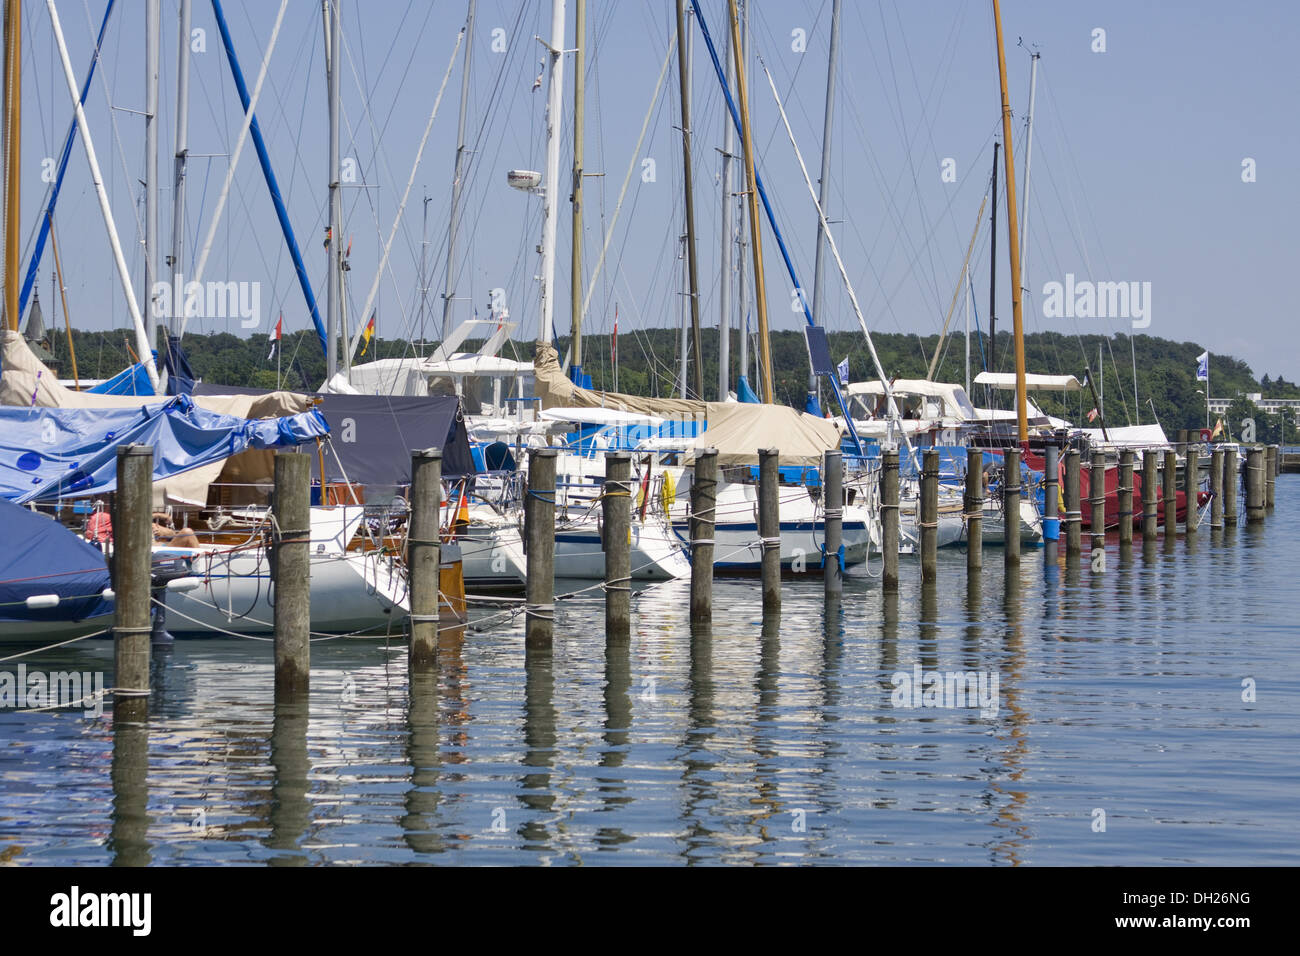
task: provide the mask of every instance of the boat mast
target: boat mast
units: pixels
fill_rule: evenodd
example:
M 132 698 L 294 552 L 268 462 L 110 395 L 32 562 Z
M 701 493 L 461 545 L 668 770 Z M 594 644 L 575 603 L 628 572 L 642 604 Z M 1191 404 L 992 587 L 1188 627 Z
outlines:
M 734 126 L 724 112 L 724 140 L 722 149 L 721 188 L 722 193 L 720 269 L 721 277 L 719 292 L 719 360 L 718 401 L 725 402 L 728 396 L 730 377 L 731 286 L 733 270 L 732 247 L 734 236 L 731 164 L 734 152 Z M 731 40 L 729 30 L 727 36 L 727 75 L 728 87 L 733 83 Z
M 1031 52 L 1031 71 L 1029 104 L 1026 123 L 1025 175 L 1022 191 L 1022 225 L 1020 253 L 1022 281 L 1025 285 L 1023 291 L 1028 292 L 1028 274 L 1029 198 L 1029 190 L 1032 153 L 1032 136 L 1038 62 L 1040 55 L 1036 50 Z
M 341 226 L 339 102 L 341 71 L 341 49 L 340 8 L 342 0 L 323 0 L 322 5 L 326 38 L 326 60 L 328 95 L 328 207 L 329 223 L 326 243 L 327 259 L 327 332 L 326 355 L 327 362 L 326 381 L 332 380 L 338 370 L 338 342 L 341 309 L 339 256 L 338 251 L 342 244 Z
M 746 173 L 747 200 L 754 276 L 761 373 L 762 399 L 765 404 L 773 404 L 773 383 L 760 224 L 757 205 L 758 197 L 746 78 L 739 33 L 737 0 L 728 0 L 734 57 L 736 68 L 743 151 Z
M 175 138 L 173 188 L 173 215 L 171 253 L 167 258 L 171 284 L 171 300 L 167 313 L 170 317 L 168 334 L 178 334 L 176 306 L 183 308 L 182 256 L 185 225 L 185 194 L 188 146 L 188 95 L 190 58 L 191 0 L 180 0 L 177 60 L 177 106 Z
M 145 223 L 144 290 L 140 301 L 151 302 L 154 285 L 158 278 L 159 244 L 159 223 L 158 202 L 159 184 L 158 161 L 158 127 L 160 28 L 160 0 L 146 0 L 146 92 L 144 118 L 145 122 Z
M 702 343 L 699 314 L 698 269 L 695 233 L 691 144 L 691 55 L 693 51 L 693 31 L 688 32 L 684 0 L 676 0 L 680 99 L 686 229 L 686 254 L 689 280 L 688 293 L 694 361 L 694 382 L 697 399 L 704 399 Z
M 1011 266 L 1013 321 L 1016 367 L 1016 385 L 1018 440 L 1023 443 L 1028 441 L 1027 412 L 1026 407 L 1027 397 L 1023 332 L 1022 297 L 1015 186 L 1014 156 L 1011 147 L 1011 110 L 1008 90 L 1004 46 L 1001 25 L 999 0 L 993 0 L 1002 106 L 1004 161 L 1006 176 L 1007 212 Z
M 824 214 L 828 211 L 833 108 L 840 29 L 841 0 L 833 0 L 830 45 L 827 74 L 818 204 Z M 825 244 L 825 231 L 819 215 L 814 271 L 814 283 L 812 309 L 814 324 L 825 325 L 823 310 L 823 248 Z M 818 377 L 810 368 L 808 391 L 810 396 L 818 396 Z
M 558 193 L 560 143 L 558 134 L 562 104 L 562 85 L 565 12 L 565 0 L 553 0 L 552 9 L 551 40 L 549 44 L 544 43 L 550 60 L 548 98 L 545 121 L 547 140 L 547 155 L 546 170 L 542 188 L 543 210 L 543 229 L 542 260 L 540 273 L 541 289 L 541 308 L 539 320 L 539 340 L 550 342 L 553 336 L 554 282 L 554 265 L 556 246 L 557 216 L 556 200 Z
M 87 120 L 81 102 L 54 0 L 47 0 L 47 7 L 66 82 L 74 108 L 74 114 L 109 240 L 117 271 L 135 331 L 139 360 L 143 364 L 151 386 L 156 394 L 159 386 L 158 374 L 149 337 L 145 327 L 114 221 L 111 206 L 93 145 Z M 15 197 L 7 205 L 6 233 L 16 232 L 17 224 L 15 220 L 18 210 Z M 16 283 L 6 282 L 6 304 L 17 295 Z M 15 112 L 6 127 L 15 136 L 19 118 Z M 6 257 L 17 256 L 17 246 L 7 244 Z M 9 180 L 7 188 L 14 189 L 17 172 L 15 168 Z M 16 302 L 9 314 L 12 321 L 16 319 Z M 7 270 L 6 278 L 17 274 Z M 7 21 L 7 26 L 17 27 L 12 21 Z M 10 39 L 17 41 L 17 31 Z M 11 8 L 17 0 L 10 0 Z
M 461 88 L 452 196 L 448 227 L 448 248 L 443 299 L 443 311 L 440 341 L 446 338 L 455 294 L 455 251 L 466 150 L 465 133 L 473 42 L 473 25 L 476 9 L 476 0 L 469 0 L 465 29 L 467 40 Z M 424 203 L 424 219 L 427 229 L 427 196 Z M 422 247 L 422 276 L 425 251 Z M 424 243 L 427 248 L 427 234 Z M 421 307 L 423 315 L 423 297 Z
M 18 284 L 20 247 L 19 230 L 20 197 L 21 95 L 21 24 L 22 0 L 6 0 L 3 29 L 4 51 L 4 170 L 6 177 L 4 204 L 5 215 L 4 284 L 4 298 L 7 327 L 15 332 L 19 327 Z
M 987 369 L 991 372 L 997 372 L 996 355 L 996 301 L 997 255 L 996 251 L 997 229 L 998 156 L 1000 144 L 995 140 L 992 173 L 992 191 L 993 201 L 991 215 L 990 274 L 989 343 L 987 353 Z
M 570 378 L 576 385 L 583 385 L 582 361 L 582 241 L 583 237 L 582 196 L 584 158 L 585 92 L 586 0 L 576 0 L 575 7 L 574 116 L 574 134 L 571 203 L 572 207 L 571 248 L 571 309 L 572 361 L 570 368 Z
M 970 285 L 969 259 L 964 269 L 963 282 L 965 286 L 964 297 L 965 327 L 965 389 L 968 399 L 970 394 Z

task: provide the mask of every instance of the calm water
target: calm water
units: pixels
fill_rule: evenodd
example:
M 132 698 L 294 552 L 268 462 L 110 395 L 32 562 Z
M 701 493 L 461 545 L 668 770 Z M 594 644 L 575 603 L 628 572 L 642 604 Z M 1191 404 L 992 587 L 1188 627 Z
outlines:
M 1300 554 L 1300 480 L 1281 477 L 1276 511 L 1262 529 L 1241 527 L 1226 539 L 1203 529 L 1194 547 L 1137 546 L 1127 558 L 1108 540 L 1106 572 L 1043 565 L 1042 551 L 1027 552 L 1016 588 L 1005 586 L 1000 549 L 987 549 L 984 575 L 968 588 L 962 553 L 943 554 L 938 589 L 922 590 L 917 563 L 902 560 L 903 592 L 886 601 L 875 581 L 848 581 L 842 608 L 825 614 L 819 581 L 786 583 L 781 620 L 764 622 L 753 582 L 719 582 L 712 634 L 691 632 L 684 618 L 686 584 L 663 585 L 640 596 L 630 645 L 605 653 L 600 600 L 561 604 L 554 652 L 525 656 L 520 621 L 445 646 L 436 672 L 408 686 L 403 649 L 340 641 L 315 644 L 309 705 L 275 708 L 269 643 L 226 640 L 187 641 L 155 657 L 155 692 L 148 730 L 72 711 L 0 711 L 0 861 L 20 864 L 453 863 L 465 864 L 884 863 L 1045 864 L 1297 864 L 1300 851 L 1294 801 L 1300 786 L 1300 643 L 1292 585 Z M 997 680 L 997 710 L 893 706 L 893 674 L 972 671 Z M 112 671 L 111 645 L 101 642 L 26 658 L 29 669 Z M 1246 680 L 1253 680 L 1255 701 L 1242 701 Z

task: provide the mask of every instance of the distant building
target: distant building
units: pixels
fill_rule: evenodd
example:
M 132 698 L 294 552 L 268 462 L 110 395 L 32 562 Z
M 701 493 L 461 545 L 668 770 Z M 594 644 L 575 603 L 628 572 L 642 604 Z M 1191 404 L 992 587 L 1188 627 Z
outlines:
M 35 293 L 23 334 L 29 348 L 38 359 L 57 374 L 59 361 L 50 350 L 48 336 L 44 325 L 43 316 L 39 303 L 39 294 Z
M 1243 397 L 1262 411 L 1270 414 L 1291 413 L 1298 427 L 1300 425 L 1300 399 L 1272 399 L 1264 398 L 1261 393 L 1248 393 Z M 1223 415 L 1235 399 L 1211 397 L 1208 403 L 1209 409 L 1212 414 Z

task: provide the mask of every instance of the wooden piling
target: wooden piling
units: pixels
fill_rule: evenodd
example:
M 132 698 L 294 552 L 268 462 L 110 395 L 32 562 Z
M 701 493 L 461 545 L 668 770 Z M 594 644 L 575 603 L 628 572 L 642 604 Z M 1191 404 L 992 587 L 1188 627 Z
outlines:
M 1081 517 L 1082 513 L 1081 498 L 1081 452 L 1075 448 L 1071 448 L 1066 451 L 1065 464 L 1065 482 L 1064 495 L 1066 512 L 1064 517 L 1066 536 L 1066 549 L 1067 557 L 1077 558 L 1081 552 Z
M 1268 511 L 1272 511 L 1275 506 L 1275 480 L 1278 473 L 1279 445 L 1268 445 L 1266 449 L 1265 490 L 1265 503 Z
M 440 529 L 442 451 L 436 447 L 412 451 L 410 517 L 407 558 L 409 581 L 408 593 L 410 606 L 409 665 L 413 667 L 429 666 L 436 660 L 439 619 Z
M 1224 466 L 1225 450 L 1221 448 L 1216 448 L 1212 451 L 1210 469 L 1211 511 L 1210 526 L 1212 530 L 1221 530 L 1224 526 Z
M 528 487 L 525 502 L 525 534 L 527 553 L 525 608 L 525 642 L 527 647 L 550 649 L 553 640 L 555 518 L 556 508 L 555 483 L 557 450 L 550 448 L 534 448 L 529 450 Z
M 1094 451 L 1091 456 L 1090 477 L 1090 550 L 1094 551 L 1105 546 L 1105 511 L 1106 491 L 1105 486 L 1106 456 L 1104 452 Z
M 982 449 L 970 446 L 967 450 L 967 465 L 963 508 L 965 516 L 967 535 L 967 572 L 978 571 L 982 568 L 982 531 L 984 500 L 984 453 Z
M 922 582 L 937 582 L 937 548 L 939 451 L 932 448 L 924 451 L 921 479 L 919 511 L 919 532 L 921 551 Z
M 900 489 L 899 478 L 899 454 L 897 446 L 882 448 L 881 461 L 881 524 L 883 565 L 882 584 L 885 591 L 897 591 L 899 584 L 898 566 Z
M 717 451 L 713 447 L 697 451 L 691 488 L 690 544 L 691 574 L 690 618 L 692 622 L 712 621 L 712 603 L 715 512 L 717 485 Z
M 148 712 L 151 655 L 150 632 L 153 448 L 147 445 L 134 444 L 117 447 L 117 485 L 112 518 L 114 536 L 113 557 L 113 585 L 115 596 L 114 629 L 114 715 L 122 720 L 146 720 Z
M 1186 452 L 1184 471 L 1185 479 L 1186 510 L 1185 527 L 1187 535 L 1195 534 L 1198 530 L 1199 524 L 1198 494 L 1199 484 L 1199 446 L 1195 444 L 1188 444 Z
M 605 456 L 605 479 L 602 500 L 603 545 L 605 561 L 605 617 L 606 639 L 626 639 L 630 633 L 631 589 L 630 545 L 632 505 L 631 454 L 625 451 L 606 451 Z M 692 549 L 692 616 L 694 612 L 695 545 Z M 700 463 L 697 459 L 695 482 L 699 481 Z M 710 544 L 709 569 L 711 574 L 712 557 Z M 693 486 L 692 499 L 698 493 Z
M 310 541 L 311 534 L 310 493 L 311 457 L 299 452 L 277 452 L 275 456 L 273 513 L 275 518 L 273 537 L 274 558 L 272 568 L 275 677 L 276 695 L 292 695 L 307 691 L 309 684 L 310 656 Z
M 1131 544 L 1133 537 L 1133 506 L 1134 452 L 1130 448 L 1120 451 L 1117 482 L 1118 528 L 1120 544 Z
M 779 454 L 778 449 L 759 449 L 759 534 L 762 551 L 761 572 L 763 607 L 765 611 L 779 609 L 781 602 L 781 542 L 779 522 Z
M 828 449 L 824 454 L 822 477 L 824 520 L 825 525 L 823 565 L 824 575 L 824 593 L 829 600 L 843 592 L 842 556 L 843 480 L 843 463 L 841 451 Z
M 1169 450 L 1164 453 L 1164 466 L 1162 474 L 1163 504 L 1163 534 L 1167 537 L 1174 537 L 1177 532 L 1176 508 L 1177 462 L 1177 451 Z
M 1223 516 L 1225 527 L 1231 526 L 1235 527 L 1238 523 L 1238 501 L 1240 477 L 1239 470 L 1239 454 L 1236 448 L 1224 448 L 1222 481 L 1223 485 Z
M 1265 451 L 1262 446 L 1252 446 L 1247 452 L 1246 475 L 1246 507 L 1248 523 L 1257 523 L 1264 520 L 1266 513 L 1265 470 L 1266 466 Z
M 1015 568 L 1019 566 L 1021 554 L 1020 520 L 1021 486 L 1020 448 L 1006 449 L 1004 456 L 1003 483 L 1004 567 Z

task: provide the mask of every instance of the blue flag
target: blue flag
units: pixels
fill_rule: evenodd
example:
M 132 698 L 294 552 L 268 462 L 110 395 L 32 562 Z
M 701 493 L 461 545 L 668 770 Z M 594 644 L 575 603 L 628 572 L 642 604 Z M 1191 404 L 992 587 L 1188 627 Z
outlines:
M 842 386 L 847 386 L 849 382 L 850 369 L 848 356 L 837 366 L 838 378 Z
M 1196 380 L 1208 382 L 1209 376 L 1208 364 L 1209 358 L 1209 354 L 1207 350 L 1197 357 L 1197 363 Z

